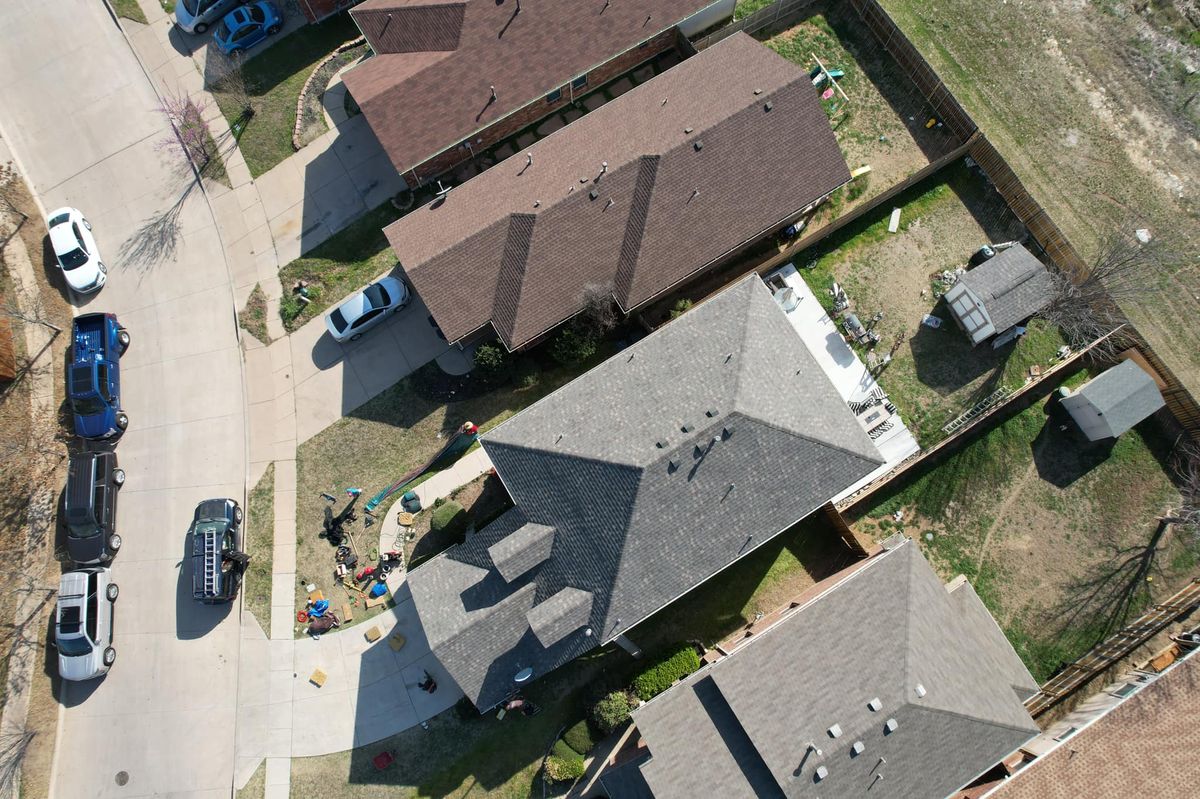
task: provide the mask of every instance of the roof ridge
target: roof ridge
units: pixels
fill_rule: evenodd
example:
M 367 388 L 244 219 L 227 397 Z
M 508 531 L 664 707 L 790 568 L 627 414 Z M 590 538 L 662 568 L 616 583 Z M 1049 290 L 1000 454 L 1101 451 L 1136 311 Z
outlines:
M 629 294 L 640 255 L 641 245 L 651 201 L 656 183 L 661 154 L 647 154 L 638 157 L 638 172 L 632 192 L 631 207 L 619 253 L 617 274 L 614 286 L 614 296 L 623 308 L 627 308 Z
M 908 567 L 904 572 L 904 611 L 902 615 L 904 628 L 903 633 L 904 650 L 902 691 L 906 693 L 913 684 L 913 664 L 911 640 L 911 626 L 910 622 L 912 614 L 911 598 L 912 594 L 911 587 L 914 570 L 917 558 L 909 551 Z M 906 543 L 911 543 L 911 539 L 906 539 Z M 935 571 L 935 577 L 941 582 Z M 915 544 L 910 549 L 915 550 Z
M 517 316 L 524 287 L 526 268 L 537 217 L 533 214 L 522 212 L 508 214 L 506 239 L 502 254 L 493 303 L 492 324 L 503 337 L 511 341 L 517 322 Z
M 744 373 L 743 366 L 746 349 L 750 340 L 751 317 L 754 309 L 753 288 L 746 288 L 749 295 L 748 301 L 743 304 L 739 341 L 739 349 L 737 353 L 738 363 L 736 364 L 735 377 L 732 395 L 734 409 L 738 408 Z M 759 278 L 756 274 L 745 277 L 740 285 L 735 286 L 735 290 L 750 286 L 751 282 Z M 784 430 L 764 421 L 763 423 L 774 429 Z
M 903 706 L 933 714 L 947 715 L 979 723 L 1028 735 L 1030 730 L 992 719 L 951 710 L 929 706 L 916 704 L 910 701 L 903 704 Z M 1031 716 L 1030 721 L 1031 728 L 1037 726 Z

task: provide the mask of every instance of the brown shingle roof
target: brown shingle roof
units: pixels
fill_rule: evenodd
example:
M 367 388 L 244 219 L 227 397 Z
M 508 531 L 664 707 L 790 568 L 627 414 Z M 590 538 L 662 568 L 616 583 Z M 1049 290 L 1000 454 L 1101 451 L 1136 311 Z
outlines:
M 491 322 L 510 349 L 528 342 L 578 311 L 587 286 L 609 288 L 625 310 L 634 309 L 849 180 L 849 172 L 807 74 L 744 34 L 736 34 L 531 146 L 532 165 L 523 151 L 451 191 L 442 202 L 416 210 L 385 229 L 403 267 L 448 339 L 455 341 Z
M 345 82 L 398 171 L 405 172 L 519 108 L 711 5 L 715 0 L 595 0 L 526 0 L 518 15 L 515 0 L 369 0 L 350 11 L 378 55 L 346 73 Z M 491 86 L 496 86 L 497 100 L 491 103 Z

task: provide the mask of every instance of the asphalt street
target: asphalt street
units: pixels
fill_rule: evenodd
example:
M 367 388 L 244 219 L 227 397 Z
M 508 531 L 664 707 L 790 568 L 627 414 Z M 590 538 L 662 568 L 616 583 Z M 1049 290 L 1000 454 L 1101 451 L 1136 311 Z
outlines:
M 229 796 L 233 777 L 239 638 L 236 608 L 201 607 L 192 601 L 180 572 L 185 533 L 196 502 L 215 495 L 243 499 L 246 473 L 245 402 L 230 277 L 212 213 L 180 155 L 161 143 L 172 135 L 153 90 L 105 6 L 98 0 L 4 0 L 0 5 L 5 44 L 0 51 L 0 128 L 45 210 L 66 204 L 80 208 L 90 218 L 110 278 L 98 296 L 74 303 L 79 312 L 112 311 L 131 332 L 132 346 L 122 361 L 122 400 L 131 425 L 116 449 L 128 479 L 121 493 L 117 523 L 125 543 L 112 568 L 121 591 L 116 610 L 116 664 L 103 681 L 64 686 L 52 790 L 55 797 Z

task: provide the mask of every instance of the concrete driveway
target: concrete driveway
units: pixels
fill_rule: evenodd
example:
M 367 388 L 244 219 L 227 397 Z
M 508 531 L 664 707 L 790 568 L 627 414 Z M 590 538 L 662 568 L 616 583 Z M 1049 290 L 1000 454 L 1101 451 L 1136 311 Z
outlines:
M 125 544 L 112 569 L 121 592 L 116 614 L 117 663 L 105 680 L 64 686 L 51 794 L 58 797 L 229 796 L 232 782 L 239 636 L 236 610 L 197 606 L 185 594 L 180 574 L 184 535 L 195 503 L 210 496 L 244 497 L 246 445 L 242 377 L 229 274 L 212 215 L 201 191 L 184 192 L 189 172 L 177 155 L 158 146 L 169 134 L 153 91 L 104 5 L 94 0 L 5 0 L 0 6 L 4 45 L 0 50 L 0 129 L 43 206 L 74 205 L 87 212 L 109 271 L 107 287 L 86 303 L 88 311 L 115 312 L 132 333 L 133 343 L 123 362 L 123 403 L 132 423 L 116 450 L 128 476 L 116 519 Z M 136 238 L 149 220 L 174 243 L 173 255 L 163 253 L 163 239 Z M 129 257 L 134 243 L 141 242 L 144 258 Z

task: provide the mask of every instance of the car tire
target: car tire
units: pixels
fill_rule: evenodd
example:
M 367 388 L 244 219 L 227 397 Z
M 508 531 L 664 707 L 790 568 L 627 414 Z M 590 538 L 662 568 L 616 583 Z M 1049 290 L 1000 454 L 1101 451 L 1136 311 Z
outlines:
M 115 583 L 109 583 L 105 590 L 106 598 L 111 602 L 115 602 L 119 595 L 119 586 Z
M 194 26 L 193 33 L 197 35 L 201 35 L 207 32 L 209 26 L 205 23 L 199 23 Z
M 115 663 L 116 657 L 116 649 L 110 646 L 105 649 L 102 657 L 105 666 L 111 667 Z
M 281 30 L 283 26 L 276 24 L 269 27 L 266 31 L 268 35 L 274 35 L 278 34 Z
M 235 505 L 234 515 L 234 519 L 235 523 L 240 525 L 243 520 L 244 516 L 243 512 L 241 508 Z
M 363 334 L 361 333 L 356 333 L 356 334 L 350 337 L 349 341 L 356 341 L 362 338 Z
M 120 550 L 123 542 L 121 536 L 115 533 L 109 537 L 108 544 L 109 550 L 114 553 Z
M 119 328 L 117 334 L 117 338 L 121 353 L 123 355 L 130 345 L 131 341 L 131 337 L 127 330 L 123 328 Z
M 122 411 L 116 414 L 115 421 L 116 427 L 121 431 L 127 430 L 129 420 L 127 414 Z
M 120 487 L 124 485 L 126 477 L 124 470 L 119 468 L 113 470 L 112 475 L 112 481 L 115 486 Z

